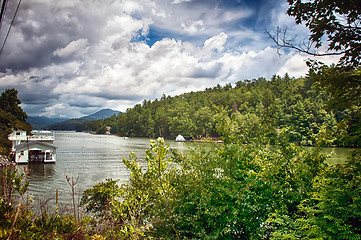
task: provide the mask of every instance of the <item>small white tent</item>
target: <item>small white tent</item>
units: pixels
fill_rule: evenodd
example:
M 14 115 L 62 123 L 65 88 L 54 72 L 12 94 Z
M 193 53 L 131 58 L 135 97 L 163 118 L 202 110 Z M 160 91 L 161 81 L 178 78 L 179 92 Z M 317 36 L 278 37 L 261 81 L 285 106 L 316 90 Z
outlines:
M 185 142 L 186 141 L 184 137 L 182 135 L 178 135 L 175 140 L 177 142 Z

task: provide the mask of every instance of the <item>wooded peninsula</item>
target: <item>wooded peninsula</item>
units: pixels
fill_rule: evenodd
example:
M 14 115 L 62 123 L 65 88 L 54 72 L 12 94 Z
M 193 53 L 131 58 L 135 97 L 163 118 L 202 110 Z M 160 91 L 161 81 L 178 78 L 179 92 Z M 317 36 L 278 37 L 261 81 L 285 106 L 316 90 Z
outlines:
M 282 77 L 274 75 L 271 79 L 261 78 L 236 82 L 234 87 L 230 84 L 208 88 L 203 91 L 186 93 L 179 96 L 172 97 L 163 95 L 161 99 L 152 101 L 146 100 L 123 113 L 104 120 L 92 121 L 78 129 L 100 133 L 105 133 L 107 125 L 111 127 L 111 132 L 120 136 L 137 137 L 147 137 L 154 138 L 161 137 L 173 139 L 179 134 L 193 138 L 222 137 L 217 130 L 217 125 L 221 124 L 220 119 L 224 114 L 238 121 L 240 125 L 238 132 L 242 135 L 251 135 L 255 131 L 262 129 L 262 125 L 272 126 L 279 131 L 287 131 L 290 137 L 290 141 L 301 145 L 312 146 L 320 145 L 325 146 L 356 147 L 361 146 L 361 126 L 359 122 L 361 115 L 360 107 L 356 105 L 348 105 L 341 99 L 335 99 L 322 89 L 312 76 L 304 78 L 291 78 L 287 74 Z

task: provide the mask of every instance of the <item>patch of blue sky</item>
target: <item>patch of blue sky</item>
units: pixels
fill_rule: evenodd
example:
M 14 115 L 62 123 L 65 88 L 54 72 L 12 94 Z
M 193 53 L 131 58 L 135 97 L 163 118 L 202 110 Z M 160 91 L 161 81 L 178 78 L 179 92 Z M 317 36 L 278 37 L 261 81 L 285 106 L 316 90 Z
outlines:
M 145 38 L 144 36 L 145 43 L 151 47 L 156 42 L 166 38 L 173 39 L 184 42 L 190 42 L 196 44 L 196 45 L 203 44 L 204 42 L 207 38 L 207 36 L 197 35 L 191 36 L 187 34 L 181 34 L 156 28 L 151 26 L 149 29 L 148 34 Z
M 141 30 L 138 30 L 134 37 L 129 41 L 132 42 L 146 42 L 146 44 L 149 39 L 147 34 L 146 36 L 143 31 L 143 29 L 139 29 Z
M 146 42 L 150 47 L 153 46 L 154 43 L 161 40 L 165 38 L 171 38 L 174 36 L 171 33 L 163 31 L 160 31 L 150 26 Z

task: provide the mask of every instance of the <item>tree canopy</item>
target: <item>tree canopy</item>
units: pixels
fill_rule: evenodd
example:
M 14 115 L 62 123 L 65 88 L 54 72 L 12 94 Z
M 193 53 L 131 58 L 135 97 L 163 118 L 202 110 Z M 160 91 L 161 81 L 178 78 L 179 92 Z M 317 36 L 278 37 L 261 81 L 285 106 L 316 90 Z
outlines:
M 20 105 L 22 101 L 17 97 L 18 91 L 12 88 L 13 89 L 7 89 L 1 93 L 0 100 L 0 147 L 1 151 L 0 154 L 7 154 L 10 150 L 11 144 L 8 138 L 8 134 L 10 134 L 12 129 L 17 129 L 30 130 L 31 126 L 26 123 L 27 115 L 22 109 Z
M 287 13 L 295 18 L 297 24 L 301 24 L 304 23 L 310 30 L 311 34 L 309 39 L 316 49 L 320 48 L 323 44 L 323 38 L 327 36 L 328 48 L 329 52 L 325 54 L 334 54 L 341 55 L 340 64 L 356 67 L 360 65 L 361 55 L 361 40 L 361 3 L 357 0 L 319 0 L 303 2 L 299 0 L 287 0 L 290 6 Z M 326 55 L 313 52 L 309 49 L 303 49 L 310 54 L 321 55 Z
M 165 97 L 151 101 L 145 100 L 140 104 L 128 109 L 125 113 L 103 120 L 88 123 L 81 129 L 103 133 L 106 126 L 110 126 L 112 133 L 123 136 L 144 137 L 163 137 L 173 139 L 179 134 L 195 138 L 208 137 L 220 137 L 217 127 L 219 121 L 220 109 L 225 109 L 228 116 L 237 115 L 244 125 L 240 130 L 239 135 L 252 135 L 252 131 L 269 121 L 280 129 L 288 128 L 291 132 L 293 142 L 304 145 L 316 145 L 322 140 L 324 145 L 353 146 L 361 146 L 361 139 L 358 133 L 361 129 L 359 122 L 359 110 L 354 103 L 334 108 L 335 104 L 329 105 L 331 97 L 325 90 L 319 90 L 319 84 L 316 80 L 320 75 L 314 74 L 306 78 L 291 78 L 287 75 L 281 77 L 276 75 L 269 79 L 261 78 L 236 82 L 234 87 L 230 84 L 208 88 L 203 91 L 186 93 L 175 97 Z M 334 79 L 340 76 L 330 71 L 327 78 Z M 358 102 L 358 95 L 348 95 Z M 335 99 L 331 102 L 343 103 Z
M 317 60 L 308 60 L 307 64 L 309 67 L 309 78 L 313 80 L 320 91 L 325 91 L 329 94 L 328 105 L 329 109 L 338 110 L 352 109 L 355 115 L 359 115 L 361 100 L 361 86 L 360 63 L 361 57 L 360 53 L 361 49 L 361 6 L 360 1 L 354 0 L 345 1 L 343 0 L 317 0 L 313 1 L 287 0 L 289 7 L 286 13 L 295 18 L 296 24 L 304 24 L 310 31 L 310 35 L 308 41 L 301 41 L 298 45 L 296 42 L 296 37 L 289 37 L 287 33 L 287 29 L 278 28 L 273 34 L 267 31 L 268 36 L 276 43 L 278 48 L 291 48 L 303 53 L 313 56 L 340 55 L 339 62 L 328 66 Z M 317 51 L 322 47 L 327 47 L 327 51 L 322 53 Z
M 347 1 L 341 0 L 319 0 L 302 2 L 301 0 L 287 0 L 289 7 L 287 14 L 295 18 L 296 24 L 304 24 L 310 30 L 310 34 L 308 41 L 302 40 L 298 43 L 296 42 L 297 36 L 289 36 L 286 29 L 279 28 L 273 33 L 266 31 L 268 35 L 276 44 L 280 48 L 291 48 L 309 55 L 316 56 L 338 55 L 341 56 L 338 66 L 346 66 L 356 68 L 360 65 L 361 40 L 361 9 L 360 2 L 356 0 L 351 0 Z M 328 48 L 326 52 L 318 52 L 322 45 Z

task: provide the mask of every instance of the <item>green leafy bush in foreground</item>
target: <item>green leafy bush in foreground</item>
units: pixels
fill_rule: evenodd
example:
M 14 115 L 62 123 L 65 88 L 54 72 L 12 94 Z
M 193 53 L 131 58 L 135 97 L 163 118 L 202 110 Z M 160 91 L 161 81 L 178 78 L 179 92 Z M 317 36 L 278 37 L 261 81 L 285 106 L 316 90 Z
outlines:
M 98 218 L 109 221 L 111 229 L 104 229 L 104 236 L 113 239 L 252 239 L 361 239 L 360 222 L 361 197 L 360 180 L 360 154 L 356 151 L 345 165 L 328 165 L 325 161 L 328 157 L 317 149 L 310 151 L 288 142 L 288 130 L 269 131 L 272 128 L 255 127 L 252 119 L 238 119 L 236 114 L 231 117 L 222 117 L 219 121 L 219 126 L 225 135 L 224 144 L 200 145 L 189 150 L 187 154 L 174 153 L 171 155 L 163 139 L 152 140 L 146 157 L 147 167 L 143 169 L 134 155 L 123 161 L 131 172 L 129 181 L 118 188 L 115 181 L 109 180 L 86 191 L 83 197 L 83 204 L 87 205 L 87 210 L 96 214 Z M 252 134 L 241 134 L 243 128 L 253 127 Z
M 289 129 L 275 129 L 266 116 L 244 115 L 235 113 L 230 116 L 222 112 L 217 115 L 217 130 L 223 137 L 224 143 L 201 143 L 183 153 L 171 151 L 162 138 L 150 141 L 150 149 L 146 151 L 145 161 L 139 161 L 134 154 L 123 161 L 130 172 L 130 180 L 120 185 L 117 180 L 108 179 L 106 182 L 97 184 L 83 193 L 81 204 L 88 214 L 82 217 L 43 212 L 39 217 L 24 196 L 28 185 L 26 178 L 9 169 L 2 170 L 1 181 L 0 216 L 0 239 L 176 239 L 361 239 L 361 158 L 360 151 L 355 151 L 344 165 L 330 165 L 325 162 L 327 155 L 321 153 L 319 148 L 309 151 L 288 141 L 293 136 Z M 81 209 L 76 210 L 74 205 L 73 214 L 78 216 Z
M 44 211 L 39 215 L 39 209 L 34 209 L 32 205 L 31 200 L 26 194 L 29 183 L 26 178 L 28 173 L 27 169 L 24 170 L 25 174 L 18 174 L 17 168 L 16 170 L 12 165 L 0 166 L 0 239 L 34 239 L 38 240 L 43 239 L 53 239 L 105 239 L 95 234 L 93 236 L 88 226 L 91 220 L 88 216 L 83 217 L 80 221 L 76 220 L 73 215 L 68 215 L 64 214 L 60 215 L 57 212 L 53 213 L 48 213 Z

